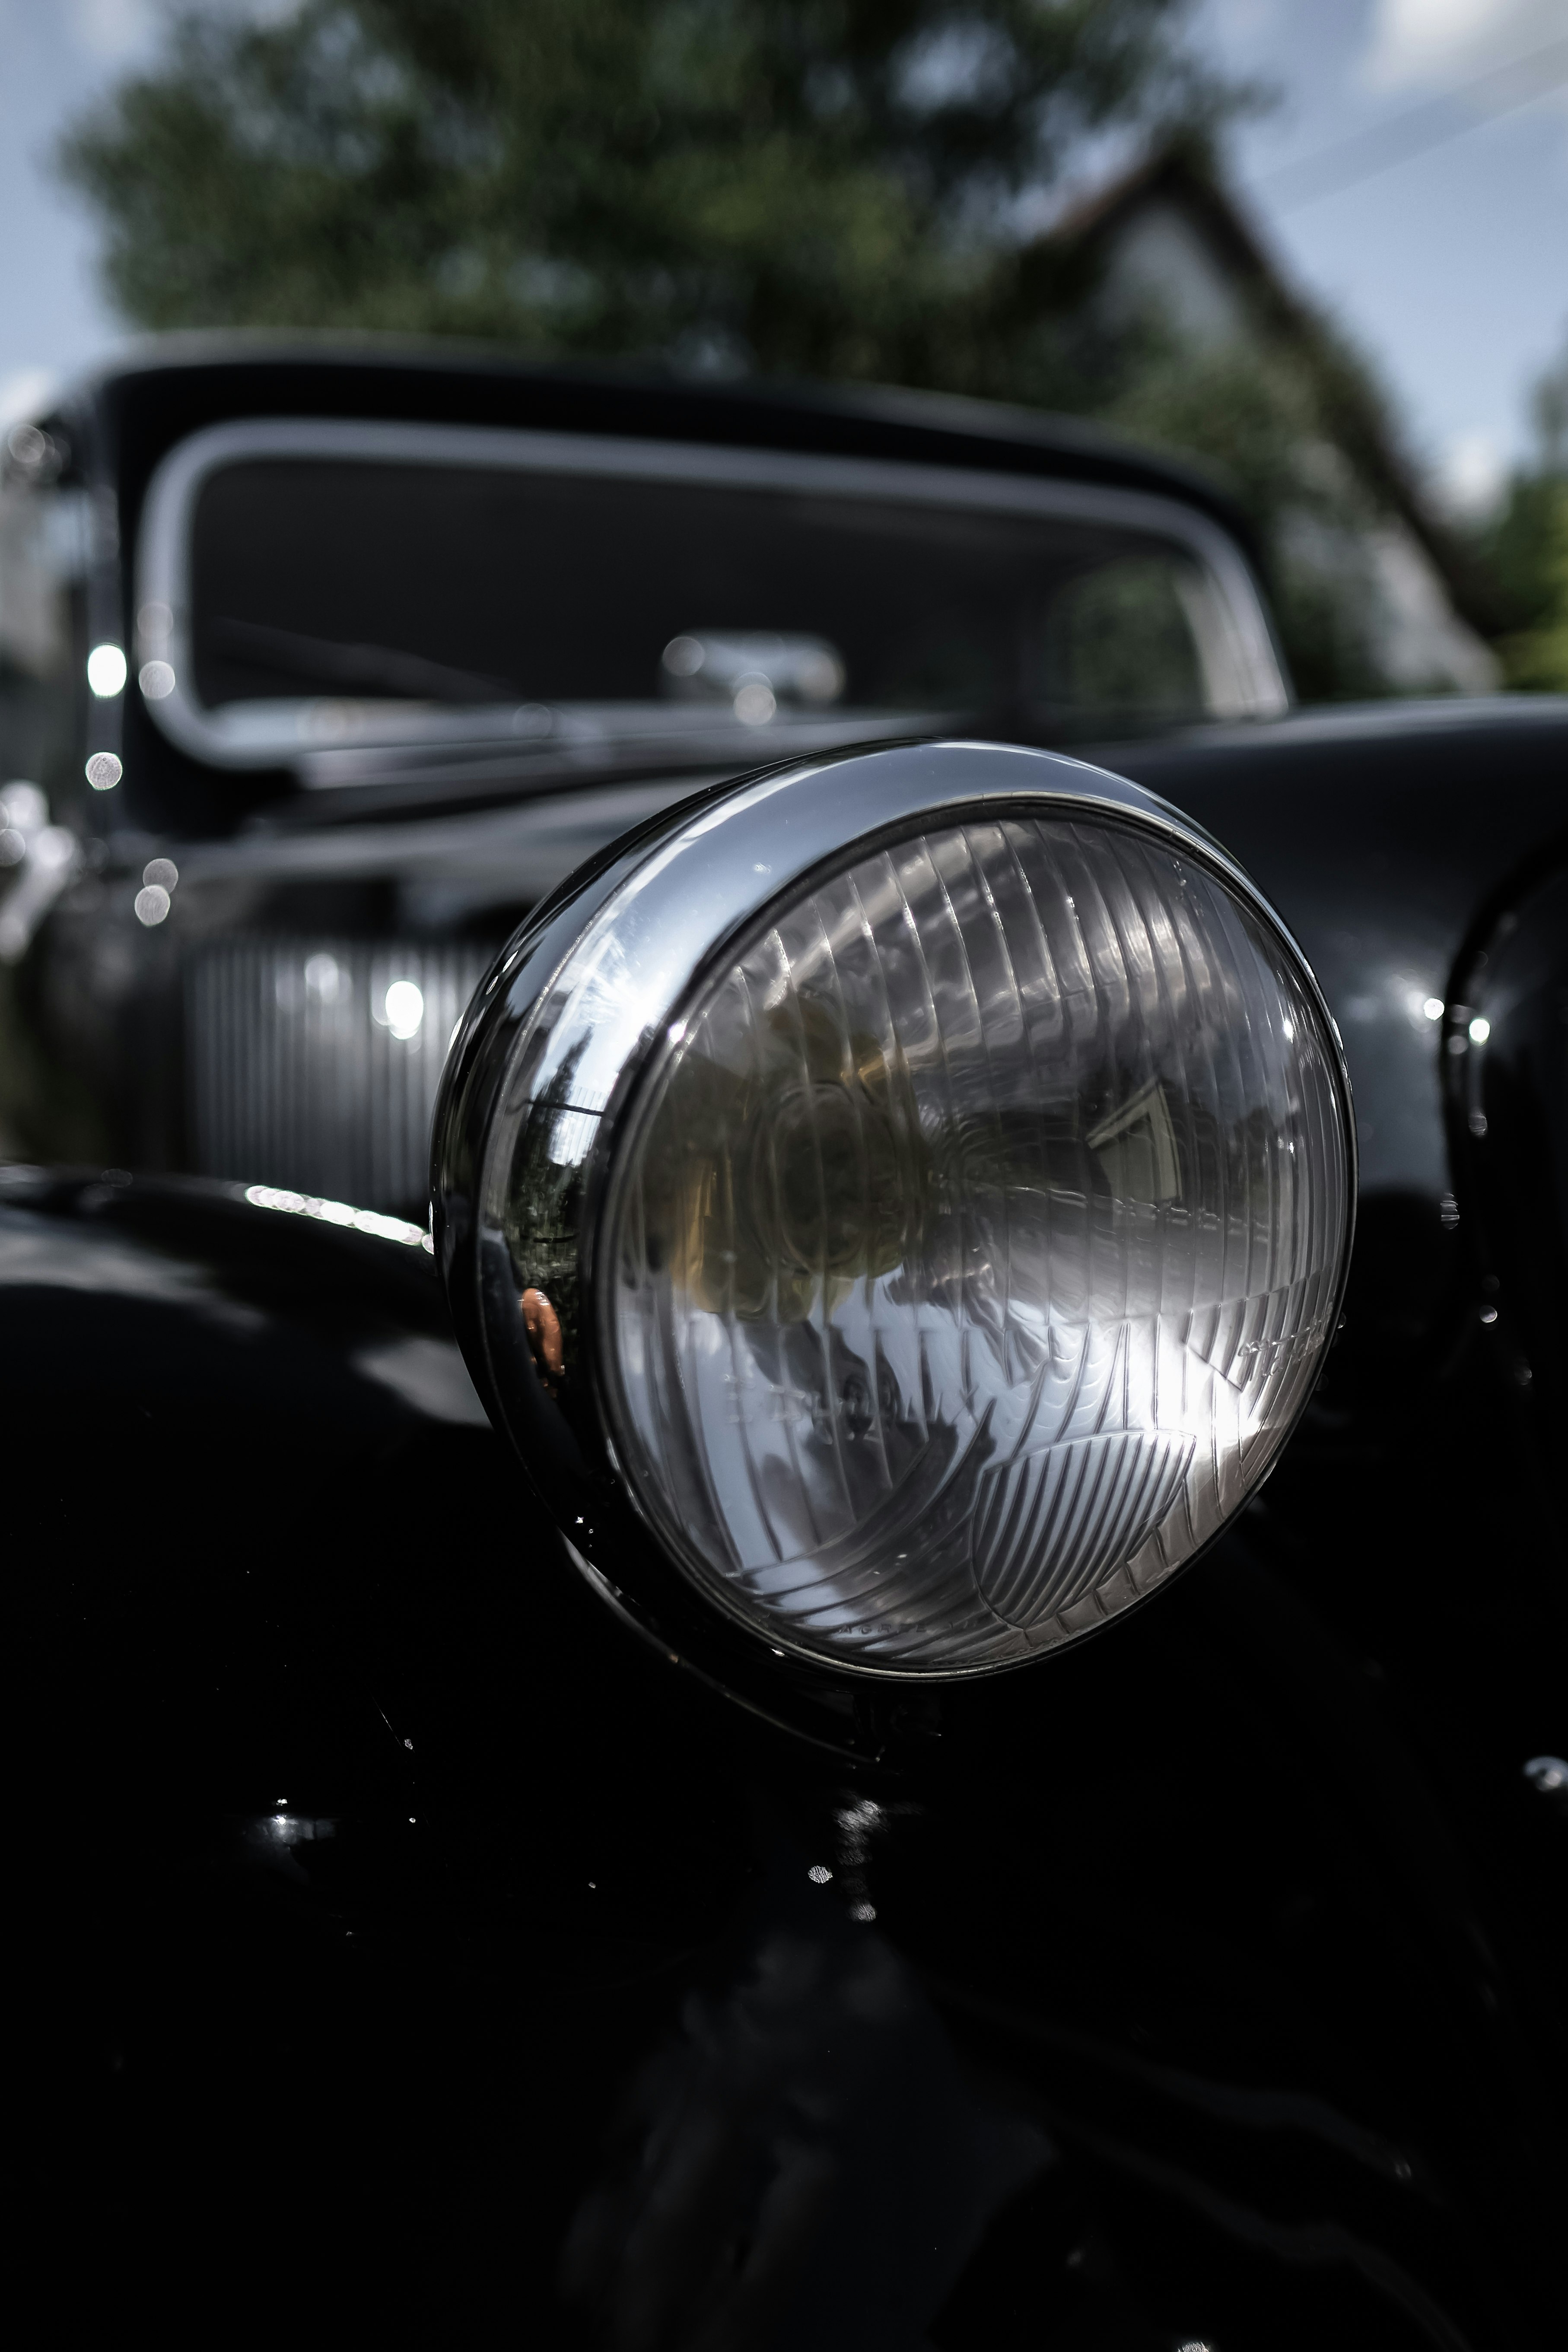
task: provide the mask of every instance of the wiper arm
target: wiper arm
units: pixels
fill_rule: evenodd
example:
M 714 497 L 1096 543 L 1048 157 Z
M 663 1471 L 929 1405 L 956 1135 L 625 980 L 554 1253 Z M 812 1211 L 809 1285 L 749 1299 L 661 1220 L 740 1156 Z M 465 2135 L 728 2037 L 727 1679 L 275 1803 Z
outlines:
M 757 765 L 761 757 L 804 756 L 852 745 L 952 730 L 944 713 L 934 729 L 921 723 L 930 714 L 851 715 L 836 725 L 819 719 L 788 730 L 710 729 L 680 734 L 628 737 L 551 735 L 528 741 L 332 748 L 297 755 L 295 766 L 305 793 L 268 814 L 268 824 L 308 825 L 439 807 L 445 810 L 687 778 L 693 787 L 720 774 L 739 774 Z
M 202 633 L 212 651 L 231 654 L 253 667 L 335 686 L 342 689 L 428 701 L 465 704 L 518 700 L 520 691 L 514 683 L 467 672 L 400 650 L 371 644 L 341 642 L 270 625 L 222 616 L 212 619 Z

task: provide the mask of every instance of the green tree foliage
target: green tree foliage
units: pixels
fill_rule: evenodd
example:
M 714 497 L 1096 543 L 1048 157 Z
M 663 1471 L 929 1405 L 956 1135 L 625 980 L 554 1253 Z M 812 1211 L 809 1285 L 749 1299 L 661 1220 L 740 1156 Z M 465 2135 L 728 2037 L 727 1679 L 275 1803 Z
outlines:
M 1535 448 L 1530 461 L 1515 472 L 1499 512 L 1479 533 L 1478 553 L 1489 572 L 1497 608 L 1500 648 L 1510 685 L 1568 692 L 1568 346 L 1536 386 L 1532 402 Z
M 1042 310 L 1063 307 L 1051 260 L 1018 232 L 1019 197 L 1049 184 L 1083 137 L 1113 126 L 1205 126 L 1224 113 L 1231 93 L 1191 60 L 1181 40 L 1179 0 L 309 0 L 271 23 L 184 12 L 156 68 L 127 81 L 66 142 L 63 166 L 105 222 L 110 290 L 135 323 L 358 328 L 492 335 L 539 352 L 657 354 L 679 362 L 1013 393 L 1052 371 L 1023 349 Z
M 1531 593 L 1531 625 L 1506 635 L 1500 646 L 1509 683 L 1522 688 L 1568 692 L 1568 479 L 1516 485 L 1510 502 L 1514 520 L 1528 496 L 1531 547 L 1527 578 Z

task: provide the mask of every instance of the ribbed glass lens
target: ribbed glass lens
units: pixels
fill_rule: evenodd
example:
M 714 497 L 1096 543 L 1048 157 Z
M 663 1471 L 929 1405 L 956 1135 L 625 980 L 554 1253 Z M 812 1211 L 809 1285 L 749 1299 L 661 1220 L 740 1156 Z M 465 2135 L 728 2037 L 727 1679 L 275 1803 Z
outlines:
M 1221 881 L 1152 835 L 1108 824 L 1021 818 L 950 825 L 875 851 L 788 907 L 713 983 L 654 1076 L 621 1153 L 608 1207 L 605 1307 L 616 1439 L 642 1504 L 687 1571 L 773 1643 L 859 1665 L 946 1672 L 999 1664 L 1083 1633 L 1145 1592 L 1199 1547 L 1258 1481 L 1293 1416 L 1330 1333 L 1350 1204 L 1343 1117 L 1331 1041 L 1286 949 Z

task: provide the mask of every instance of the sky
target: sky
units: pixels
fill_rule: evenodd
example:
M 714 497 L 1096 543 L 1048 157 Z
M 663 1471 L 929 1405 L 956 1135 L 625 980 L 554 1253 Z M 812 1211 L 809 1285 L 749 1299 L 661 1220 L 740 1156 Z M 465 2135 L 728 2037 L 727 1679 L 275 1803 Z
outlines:
M 1528 388 L 1568 339 L 1568 0 L 1195 0 L 1194 30 L 1210 57 L 1233 74 L 1273 85 L 1280 102 L 1232 134 L 1232 176 L 1269 246 L 1300 289 L 1339 317 L 1395 396 L 1413 451 L 1447 497 L 1479 507 L 1528 445 Z M 0 0 L 0 415 L 28 406 L 47 384 L 109 349 L 122 331 L 98 289 L 92 224 L 49 174 L 48 155 L 61 127 L 124 72 L 155 53 L 163 0 Z
M 1507 463 L 1529 446 L 1528 389 L 1568 342 L 1568 0 L 1206 0 L 1200 21 L 1211 49 L 1232 72 L 1274 82 L 1282 102 L 1233 138 L 1233 173 L 1268 242 L 1300 288 L 1337 314 L 1397 397 L 1415 454 L 1453 497 L 1479 504 Z M 1335 192 L 1310 196 L 1311 188 L 1413 144 L 1417 134 L 1435 143 Z M 1533 87 L 1542 94 L 1503 111 L 1506 101 Z M 1298 168 L 1321 156 L 1321 172 Z

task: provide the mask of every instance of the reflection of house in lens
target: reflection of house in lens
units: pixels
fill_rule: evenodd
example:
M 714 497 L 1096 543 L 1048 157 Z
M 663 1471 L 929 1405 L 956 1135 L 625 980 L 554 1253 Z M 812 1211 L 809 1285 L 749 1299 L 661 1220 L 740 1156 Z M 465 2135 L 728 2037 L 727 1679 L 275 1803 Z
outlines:
M 1158 1079 L 1151 1079 L 1120 1108 L 1100 1121 L 1084 1138 L 1089 1149 L 1097 1153 L 1114 1195 L 1150 1202 L 1180 1200 L 1183 1191 L 1176 1137 L 1164 1089 Z

